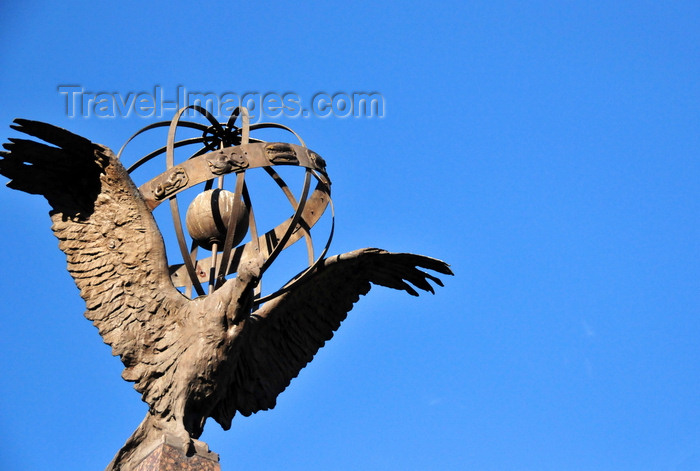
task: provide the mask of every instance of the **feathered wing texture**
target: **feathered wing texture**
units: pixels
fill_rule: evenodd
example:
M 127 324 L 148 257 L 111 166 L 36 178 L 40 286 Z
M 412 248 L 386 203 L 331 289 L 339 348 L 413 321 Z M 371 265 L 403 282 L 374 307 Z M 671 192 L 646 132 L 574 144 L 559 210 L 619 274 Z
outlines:
M 173 318 L 187 301 L 173 286 L 169 278 L 163 242 L 154 220 L 124 168 L 109 149 L 57 127 L 43 123 L 17 119 L 13 128 L 54 145 L 50 146 L 30 140 L 11 139 L 0 156 L 0 174 L 10 178 L 9 187 L 30 193 L 44 195 L 52 207 L 52 229 L 59 240 L 59 247 L 67 255 L 68 269 L 87 304 L 86 317 L 94 323 L 105 342 L 111 346 L 114 355 L 119 355 L 126 368 L 122 374 L 125 379 L 136 382 L 136 389 L 144 395 L 144 400 L 153 406 L 168 386 L 155 378 L 161 378 L 177 356 L 177 319 Z
M 378 249 L 363 249 L 326 259 L 314 274 L 290 291 L 266 303 L 251 316 L 234 376 L 224 400 L 220 401 L 212 416 L 225 429 L 229 428 L 233 417 L 237 411 L 247 416 L 258 411 L 274 408 L 277 397 L 312 359 L 315 354 L 333 335 L 359 298 L 370 290 L 371 283 L 405 291 L 412 295 L 419 295 L 415 288 L 434 292 L 429 280 L 441 286 L 441 280 L 421 269 L 427 269 L 449 275 L 453 274 L 447 264 L 439 260 L 414 254 L 391 253 Z
M 141 445 L 147 444 L 148 431 L 155 427 L 149 420 L 173 415 L 173 408 L 179 408 L 179 419 L 189 423 L 187 432 L 198 434 L 207 416 L 211 416 L 227 430 L 236 411 L 246 415 L 274 407 L 277 397 L 333 334 L 357 300 L 376 284 L 418 295 L 417 289 L 433 292 L 430 281 L 442 286 L 440 280 L 423 269 L 452 275 L 447 263 L 415 254 L 396 254 L 377 249 L 364 249 L 327 259 L 290 291 L 266 303 L 241 323 L 225 328 L 225 322 L 210 324 L 207 312 L 221 321 L 242 312 L 253 278 L 247 281 L 240 275 L 211 296 L 190 302 L 174 288 L 168 274 L 164 243 L 151 214 L 126 171 L 110 150 L 59 128 L 43 123 L 17 119 L 13 128 L 54 145 L 13 138 L 0 155 L 0 174 L 11 179 L 8 187 L 45 196 L 52 207 L 53 230 L 68 260 L 68 269 L 87 304 L 86 317 L 93 321 L 105 341 L 126 365 L 122 377 L 134 383 L 151 409 L 146 419 L 114 460 L 115 469 L 132 459 Z M 238 327 L 234 343 L 230 337 Z M 198 384 L 189 384 L 196 376 Z M 198 347 L 190 350 L 194 340 Z

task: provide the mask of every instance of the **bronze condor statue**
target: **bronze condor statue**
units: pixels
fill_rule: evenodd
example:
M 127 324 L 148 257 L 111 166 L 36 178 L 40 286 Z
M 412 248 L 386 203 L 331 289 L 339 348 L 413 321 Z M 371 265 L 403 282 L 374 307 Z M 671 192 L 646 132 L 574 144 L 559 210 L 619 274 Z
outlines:
M 107 148 L 56 126 L 17 118 L 12 128 L 36 139 L 10 138 L 0 156 L 0 174 L 10 179 L 7 187 L 45 197 L 51 207 L 52 229 L 67 260 L 68 269 L 86 303 L 85 315 L 97 328 L 100 335 L 124 364 L 123 379 L 133 382 L 149 408 L 147 416 L 111 462 L 108 470 L 131 470 L 165 434 L 176 438 L 186 452 L 191 451 L 209 416 L 227 430 L 236 412 L 245 416 L 275 407 L 276 399 L 335 332 L 359 298 L 376 285 L 402 290 L 415 297 L 420 289 L 433 293 L 431 282 L 443 286 L 439 279 L 425 270 L 451 276 L 450 266 L 440 260 L 410 253 L 392 253 L 372 247 L 321 259 L 304 277 L 288 289 L 262 303 L 256 301 L 256 290 L 266 263 L 264 255 L 248 256 L 236 267 L 236 276 L 222 281 L 212 292 L 190 299 L 175 287 L 168 264 L 164 243 L 148 202 L 114 153 Z

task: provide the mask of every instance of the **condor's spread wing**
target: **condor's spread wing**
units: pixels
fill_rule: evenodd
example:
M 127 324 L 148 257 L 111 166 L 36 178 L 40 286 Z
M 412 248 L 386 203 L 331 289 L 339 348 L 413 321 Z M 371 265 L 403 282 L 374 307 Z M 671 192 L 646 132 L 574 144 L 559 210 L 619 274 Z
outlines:
M 86 317 L 94 323 L 105 342 L 111 346 L 114 355 L 119 355 L 126 368 L 123 374 L 125 379 L 137 382 L 136 387 L 148 402 L 159 395 L 160 384 L 151 380 L 161 377 L 172 362 L 173 350 L 171 346 L 176 342 L 175 317 L 186 300 L 172 285 L 168 273 L 163 242 L 154 220 L 124 168 L 109 149 L 57 127 L 43 123 L 17 119 L 12 128 L 49 143 L 53 146 L 25 139 L 10 139 L 0 157 L 0 174 L 10 178 L 9 187 L 26 192 L 45 196 L 52 207 L 53 230 L 59 241 L 59 247 L 67 255 L 68 269 L 87 304 Z
M 211 416 L 227 430 L 236 411 L 246 416 L 258 411 L 273 408 L 277 397 L 315 354 L 332 336 L 360 296 L 366 294 L 374 284 L 405 291 L 412 295 L 419 295 L 414 287 L 433 293 L 433 288 L 428 280 L 442 286 L 438 278 L 422 270 L 426 269 L 449 275 L 453 274 L 447 264 L 439 260 L 418 255 L 402 253 L 391 253 L 378 249 L 363 249 L 326 259 L 316 272 L 288 292 L 264 304 L 248 321 L 247 332 L 232 383 L 225 399 L 219 403 Z

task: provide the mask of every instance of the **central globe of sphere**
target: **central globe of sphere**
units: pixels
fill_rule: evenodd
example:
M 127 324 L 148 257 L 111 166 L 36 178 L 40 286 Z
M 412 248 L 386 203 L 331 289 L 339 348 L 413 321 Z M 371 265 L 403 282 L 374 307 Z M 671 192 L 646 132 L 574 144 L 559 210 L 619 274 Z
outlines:
M 186 227 L 193 240 L 201 247 L 207 250 L 212 250 L 214 243 L 218 244 L 217 251 L 222 251 L 228 230 L 234 230 L 233 247 L 237 246 L 244 238 L 248 230 L 249 210 L 243 201 L 232 192 L 221 189 L 205 190 L 194 198 L 188 209 L 186 215 Z M 231 226 L 227 227 L 234 209 L 236 198 L 242 208 Z

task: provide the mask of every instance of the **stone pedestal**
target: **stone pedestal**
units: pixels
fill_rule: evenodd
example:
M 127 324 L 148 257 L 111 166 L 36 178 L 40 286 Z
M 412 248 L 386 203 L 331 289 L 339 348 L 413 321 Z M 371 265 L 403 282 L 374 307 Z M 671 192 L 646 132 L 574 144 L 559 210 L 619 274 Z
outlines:
M 182 447 L 171 438 L 167 436 L 163 436 L 163 441 L 155 446 L 138 465 L 135 466 L 134 471 L 221 471 L 218 454 L 209 451 L 207 444 L 198 440 L 194 440 L 194 449 L 191 453 L 185 454 Z

